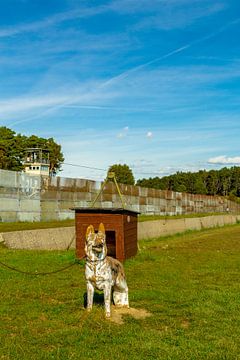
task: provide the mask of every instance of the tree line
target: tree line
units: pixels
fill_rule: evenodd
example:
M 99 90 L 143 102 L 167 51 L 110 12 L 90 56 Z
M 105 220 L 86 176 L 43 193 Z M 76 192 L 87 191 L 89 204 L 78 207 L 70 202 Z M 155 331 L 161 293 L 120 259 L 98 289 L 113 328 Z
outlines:
M 235 166 L 230 168 L 225 167 L 219 170 L 201 170 L 195 173 L 189 172 L 178 172 L 169 176 L 138 179 L 136 183 L 132 172 L 128 165 L 115 164 L 108 169 L 115 172 L 116 178 L 119 183 L 132 185 L 136 184 L 138 186 L 163 190 L 171 190 L 175 192 L 183 192 L 195 194 L 214 195 L 226 196 L 235 201 L 240 197 L 240 167 Z
M 139 186 L 164 190 L 171 190 L 177 192 L 185 192 L 195 194 L 215 195 L 226 196 L 235 200 L 240 197 L 240 167 L 235 166 L 230 168 L 225 167 L 219 170 L 201 170 L 195 173 L 187 172 L 178 172 L 169 176 L 138 179 L 135 185 Z M 50 173 L 54 175 L 61 169 L 61 165 L 64 161 L 64 157 L 61 149 L 61 145 L 57 144 L 53 138 L 43 138 L 35 135 L 27 136 L 20 134 L 16 134 L 16 132 L 6 127 L 0 127 L 0 169 L 18 171 L 22 171 L 24 167 L 23 163 L 27 148 L 41 148 L 49 151 Z M 118 182 L 120 183 L 134 185 L 135 181 L 132 170 L 125 164 L 115 164 L 109 167 L 109 171 L 114 171 Z
M 150 178 L 146 179 L 144 178 L 137 181 L 136 185 L 144 187 L 159 189 L 164 190 L 171 190 L 177 192 L 185 192 L 194 194 L 217 195 L 225 196 L 240 197 L 240 167 L 235 166 L 230 168 L 225 167 L 219 170 L 209 170 L 211 171 L 201 170 L 195 173 L 187 172 L 178 172 L 172 175 L 161 177 L 163 178 L 158 177 Z
M 57 144 L 53 138 L 45 138 L 39 137 L 35 135 L 27 136 L 19 134 L 16 134 L 16 132 L 6 127 L 0 127 L 0 169 L 18 171 L 22 171 L 24 168 L 23 163 L 27 148 L 41 148 L 49 151 L 50 173 L 54 175 L 61 169 L 61 164 L 64 160 L 64 158 L 61 149 L 61 145 Z

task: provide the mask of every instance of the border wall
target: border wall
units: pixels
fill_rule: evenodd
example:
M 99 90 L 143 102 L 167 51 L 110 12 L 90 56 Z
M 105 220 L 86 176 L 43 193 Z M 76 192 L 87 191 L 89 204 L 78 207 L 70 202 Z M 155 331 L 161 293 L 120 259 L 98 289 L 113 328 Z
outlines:
M 57 177 L 50 178 L 30 175 L 26 173 L 0 170 L 0 221 L 7 222 L 14 221 L 36 221 L 59 220 L 70 218 L 74 218 L 75 214 L 69 208 L 80 207 L 90 207 L 92 202 L 99 191 L 103 183 L 84 179 L 76 179 Z M 129 209 L 145 214 L 175 215 L 196 213 L 231 212 L 240 212 L 240 205 L 223 197 L 217 196 L 197 195 L 170 191 L 145 188 L 129 185 L 120 184 L 120 188 Z M 121 201 L 114 183 L 108 182 L 103 192 L 95 205 L 97 207 L 110 208 L 112 207 L 117 208 L 122 207 Z
M 43 229 L 19 231 L 0 233 L 0 243 L 3 243 L 7 247 L 13 249 L 38 250 L 67 250 L 68 248 L 75 249 L 76 247 L 75 226 L 67 227 Z M 224 226 L 238 223 L 240 220 L 240 215 L 229 214 L 227 215 L 215 215 L 195 218 L 167 219 L 150 221 L 138 222 L 138 240 L 149 239 L 156 237 L 160 237 L 169 235 L 173 235 L 177 233 L 182 233 L 188 230 L 198 230 Z

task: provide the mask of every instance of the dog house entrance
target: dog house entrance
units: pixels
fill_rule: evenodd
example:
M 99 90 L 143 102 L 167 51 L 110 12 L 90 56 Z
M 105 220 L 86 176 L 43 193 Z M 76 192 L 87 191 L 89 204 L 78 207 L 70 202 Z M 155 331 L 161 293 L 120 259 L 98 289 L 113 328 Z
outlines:
M 107 255 L 108 256 L 110 256 L 116 258 L 116 232 L 114 231 L 107 230 L 105 231 L 106 237 Z M 99 231 L 96 229 L 94 229 L 95 233 L 96 233 Z
M 114 231 L 108 231 L 107 229 L 106 234 L 106 239 L 107 251 L 107 255 L 112 257 L 116 258 L 116 232 Z

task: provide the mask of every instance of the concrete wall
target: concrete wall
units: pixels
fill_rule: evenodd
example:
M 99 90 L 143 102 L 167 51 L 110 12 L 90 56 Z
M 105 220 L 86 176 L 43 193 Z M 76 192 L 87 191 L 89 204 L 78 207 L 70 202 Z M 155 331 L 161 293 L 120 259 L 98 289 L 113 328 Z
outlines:
M 195 218 L 167 219 L 162 220 L 158 220 L 143 222 L 138 222 L 138 239 L 150 239 L 156 237 L 171 235 L 184 232 L 188 230 L 199 230 L 204 229 L 231 224 L 234 224 L 240 221 L 240 215 L 214 215 L 210 216 Z
M 8 248 L 17 249 L 40 250 L 66 250 L 71 243 L 71 249 L 75 249 L 75 227 L 67 227 L 65 228 L 45 229 L 10 232 L 6 233 L 0 233 L 0 243 L 3 242 Z M 229 224 L 234 224 L 238 221 L 240 221 L 240 215 L 215 215 L 217 216 L 212 216 L 197 218 L 173 219 L 158 220 L 141 222 L 138 223 L 138 240 L 164 236 L 184 232 L 188 230 L 200 230 L 206 228 L 210 228 L 218 226 L 223 226 Z
M 63 227 L 59 228 L 42 229 L 32 230 L 18 231 L 12 232 L 0 233 L 0 243 L 2 242 L 6 247 L 14 249 L 39 250 L 66 250 L 71 243 L 71 249 L 75 248 L 75 227 Z
M 40 199 L 41 195 L 41 178 L 38 176 L 30 176 L 24 173 L 20 173 L 11 171 L 0 170 L 0 221 L 13 221 L 11 222 L 20 221 L 41 221 L 41 203 Z
M 74 179 L 57 177 L 47 178 L 9 171 L 0 170 L 0 221 L 20 221 L 61 220 L 68 218 L 74 218 L 74 212 L 69 208 L 78 207 L 89 207 L 99 191 L 102 183 L 83 179 Z M 173 215 L 195 213 L 220 212 L 240 212 L 240 205 L 219 196 L 194 195 L 190 194 L 144 188 L 121 184 L 120 187 L 128 208 L 146 214 Z M 122 207 L 121 201 L 113 183 L 108 183 L 95 206 L 108 208 L 115 207 Z

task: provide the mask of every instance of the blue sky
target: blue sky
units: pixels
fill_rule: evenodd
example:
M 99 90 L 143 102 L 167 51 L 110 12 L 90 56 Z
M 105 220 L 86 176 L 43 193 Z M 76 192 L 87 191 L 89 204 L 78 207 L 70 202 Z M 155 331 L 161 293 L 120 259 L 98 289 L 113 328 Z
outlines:
M 226 166 L 240 165 L 239 135 L 240 134 L 240 3 L 236 0 L 126 0 L 90 1 L 84 0 L 0 0 L 0 125 L 9 127 L 19 133 L 44 137 L 52 137 L 61 144 L 65 159 L 61 176 L 70 177 L 86 177 L 92 179 L 103 179 L 107 172 L 66 164 L 73 164 L 102 169 L 116 163 L 126 163 L 132 168 L 135 178 L 161 176 L 180 171 L 196 171 L 200 169 L 216 169 Z

